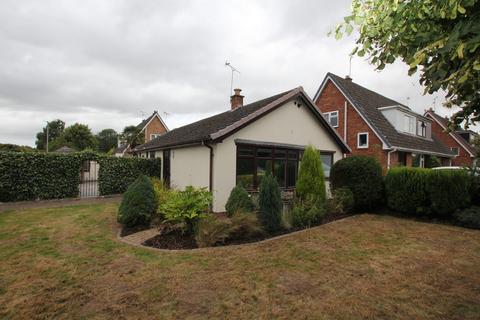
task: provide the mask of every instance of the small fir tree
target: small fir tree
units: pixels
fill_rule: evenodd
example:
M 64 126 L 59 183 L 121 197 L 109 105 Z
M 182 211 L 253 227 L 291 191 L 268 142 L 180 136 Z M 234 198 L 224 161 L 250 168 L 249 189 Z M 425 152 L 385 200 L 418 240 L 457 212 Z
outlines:
M 281 198 L 281 194 L 280 189 L 278 183 L 271 173 L 267 173 L 263 178 L 259 186 L 260 190 L 259 194 L 260 220 L 266 231 L 271 232 L 275 232 L 281 229 L 281 220 L 283 205 Z
M 246 190 L 239 184 L 233 188 L 231 192 L 225 207 L 227 212 L 228 216 L 232 216 L 237 210 L 241 210 L 249 212 L 252 212 L 255 208 L 254 204 L 250 196 Z

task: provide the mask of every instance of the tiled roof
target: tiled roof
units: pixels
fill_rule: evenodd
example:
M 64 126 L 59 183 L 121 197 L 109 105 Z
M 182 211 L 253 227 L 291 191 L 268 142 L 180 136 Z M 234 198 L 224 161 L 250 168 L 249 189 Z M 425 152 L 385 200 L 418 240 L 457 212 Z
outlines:
M 252 103 L 241 107 L 218 114 L 172 130 L 142 145 L 135 148 L 134 151 L 143 151 L 151 149 L 158 149 L 170 147 L 218 140 L 236 130 L 256 119 L 274 108 L 300 95 L 308 101 L 308 105 L 327 130 L 336 140 L 345 152 L 350 151 L 335 131 L 318 112 L 311 101 L 301 87 L 293 89 Z
M 450 134 L 458 143 L 462 145 L 463 148 L 472 155 L 476 154 L 475 153 L 475 150 L 473 146 L 464 139 L 459 133 L 455 131 L 451 131 L 451 132 L 445 134 Z M 426 114 L 430 115 L 431 117 L 445 129 L 448 128 L 448 119 L 445 118 L 437 114 L 432 110 L 427 110 Z M 466 131 L 464 130 L 459 130 L 462 131 Z
M 63 146 L 54 151 L 56 153 L 71 153 L 76 152 L 78 151 L 74 149 L 67 146 Z
M 427 139 L 404 133 L 398 132 L 382 113 L 378 108 L 397 105 L 410 109 L 401 103 L 377 93 L 355 83 L 351 80 L 348 80 L 331 73 L 327 73 L 324 81 L 316 94 L 316 99 L 326 80 L 331 79 L 333 82 L 351 102 L 368 122 L 373 129 L 390 148 L 395 148 L 411 150 L 424 151 L 425 153 L 438 154 L 449 156 L 454 156 L 449 148 L 432 135 L 432 139 Z

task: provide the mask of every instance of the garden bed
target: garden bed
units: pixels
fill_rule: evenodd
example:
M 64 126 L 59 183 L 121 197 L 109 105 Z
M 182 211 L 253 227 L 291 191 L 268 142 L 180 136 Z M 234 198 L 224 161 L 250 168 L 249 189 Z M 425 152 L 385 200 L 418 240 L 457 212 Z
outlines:
M 190 234 L 184 234 L 178 229 L 176 229 L 165 233 L 162 233 L 144 242 L 143 245 L 146 246 L 160 249 L 175 250 L 185 250 L 198 248 L 194 235 Z M 273 233 L 267 233 L 249 238 L 234 238 L 228 239 L 222 243 L 215 245 L 218 246 L 226 246 L 253 243 L 265 240 L 287 234 L 302 230 L 302 228 L 289 228 L 291 229 L 286 229 Z M 343 214 L 335 214 L 328 214 L 323 218 L 321 222 L 313 226 L 312 227 L 324 224 L 353 215 L 349 213 Z M 122 237 L 124 233 L 124 230 L 122 230 Z

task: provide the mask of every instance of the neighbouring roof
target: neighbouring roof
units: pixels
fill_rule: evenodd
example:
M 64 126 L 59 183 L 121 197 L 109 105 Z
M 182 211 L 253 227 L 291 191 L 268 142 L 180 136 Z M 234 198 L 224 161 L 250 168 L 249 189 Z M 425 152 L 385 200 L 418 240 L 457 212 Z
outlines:
M 158 117 L 164 127 L 165 127 L 166 131 L 168 131 L 169 130 L 165 123 L 164 123 L 162 119 L 158 113 L 158 111 L 154 111 L 149 117 L 143 120 L 142 121 L 141 123 L 137 125 L 137 127 L 143 130 L 147 125 L 147 124 L 151 122 L 151 121 L 154 117 Z
M 433 135 L 431 140 L 399 132 L 395 128 L 386 118 L 379 109 L 383 107 L 398 105 L 411 110 L 408 106 L 368 89 L 355 83 L 351 80 L 348 80 L 328 72 L 316 94 L 314 100 L 316 100 L 329 79 L 333 82 L 369 124 L 382 141 L 390 148 L 394 148 L 415 151 L 423 151 L 426 153 L 448 156 L 454 156 L 449 148 L 442 143 Z
M 304 91 L 302 86 L 294 89 L 257 101 L 235 109 L 224 112 L 172 130 L 142 145 L 138 146 L 133 150 L 137 152 L 152 149 L 159 149 L 205 142 L 214 142 L 218 141 L 248 124 L 256 120 L 270 111 L 297 97 L 301 97 L 302 101 L 312 110 L 321 123 L 334 138 L 345 153 L 350 151 L 348 147 L 318 111 L 309 97 Z
M 74 149 L 67 146 L 63 146 L 54 151 L 52 152 L 59 153 L 71 153 L 76 152 L 78 151 Z
M 116 153 L 120 153 L 123 154 L 125 151 L 129 146 L 128 144 L 123 144 L 125 145 L 122 145 L 116 148 L 114 152 L 114 153 L 118 154 Z
M 472 156 L 476 155 L 475 154 L 475 150 L 473 146 L 462 137 L 459 133 L 463 131 L 464 132 L 468 132 L 471 130 L 461 130 L 457 131 L 452 131 L 445 134 L 450 134 L 457 142 L 459 144 Z M 448 127 L 448 119 L 437 114 L 432 110 L 430 109 L 426 111 L 425 115 L 430 115 L 432 119 L 434 119 L 445 131 Z M 472 130 L 471 133 L 475 134 Z

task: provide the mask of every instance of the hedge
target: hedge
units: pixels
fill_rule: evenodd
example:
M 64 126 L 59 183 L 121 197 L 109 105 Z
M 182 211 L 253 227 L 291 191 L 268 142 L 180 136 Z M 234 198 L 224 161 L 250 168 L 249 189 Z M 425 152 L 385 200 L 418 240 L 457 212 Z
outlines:
M 124 192 L 130 183 L 142 173 L 151 176 L 160 176 L 160 159 L 124 158 L 115 158 L 90 152 L 83 152 L 71 154 L 7 152 L 0 152 L 0 202 L 19 201 L 43 199 L 54 199 L 79 197 L 80 171 L 82 162 L 86 160 L 92 160 L 100 162 L 99 184 L 100 194 L 104 195 Z
M 160 177 L 161 171 L 161 159 L 157 158 L 153 159 L 137 158 L 100 157 L 99 162 L 99 189 L 101 195 L 117 194 L 125 192 L 130 184 L 139 176 L 142 174 L 152 177 Z
M 331 185 L 334 190 L 339 188 L 346 187 L 353 193 L 356 210 L 374 209 L 383 199 L 383 183 L 382 170 L 380 164 L 375 158 L 366 156 L 351 156 L 338 161 L 331 167 L 330 178 Z
M 436 170 L 416 168 L 407 168 L 403 167 L 390 169 L 385 179 L 385 186 L 387 202 L 388 206 L 392 209 L 400 212 L 413 214 L 420 213 L 430 213 L 442 215 L 452 214 L 456 210 L 470 206 L 471 178 L 467 172 L 463 170 Z

